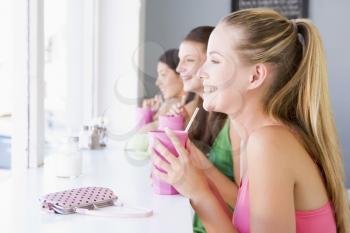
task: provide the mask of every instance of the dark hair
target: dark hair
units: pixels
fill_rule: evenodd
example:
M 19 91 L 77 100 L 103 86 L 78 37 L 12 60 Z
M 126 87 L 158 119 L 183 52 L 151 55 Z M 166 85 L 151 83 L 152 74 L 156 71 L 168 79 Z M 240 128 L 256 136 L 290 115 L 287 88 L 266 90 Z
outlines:
M 178 54 L 179 50 L 177 49 L 170 49 L 166 51 L 159 57 L 159 62 L 165 63 L 165 64 L 169 66 L 169 68 L 170 68 L 177 73 L 176 70 L 177 67 L 179 63 L 179 59 Z
M 214 29 L 214 27 L 212 26 L 200 26 L 191 30 L 184 39 L 184 41 L 188 41 L 197 42 L 203 44 L 206 51 L 207 47 L 207 46 L 210 35 Z
M 196 98 L 196 94 L 192 93 L 187 93 L 186 103 L 193 101 L 197 101 L 197 106 L 199 107 L 199 111 L 193 124 L 189 132 L 189 138 L 195 143 L 194 144 L 206 154 L 214 142 L 217 136 L 223 127 L 226 122 L 227 116 L 226 114 L 214 112 L 208 112 L 203 109 L 203 101 L 201 97 Z M 210 35 L 215 28 L 211 26 L 200 26 L 193 29 L 188 33 L 184 39 L 184 41 L 190 41 L 200 43 L 204 46 L 204 52 L 206 52 L 208 42 Z
M 197 105 L 199 109 L 196 119 L 193 123 L 189 132 L 189 137 L 193 142 L 203 153 L 207 154 L 210 150 L 216 138 L 221 130 L 225 124 L 227 120 L 227 115 L 223 113 L 213 112 L 208 112 L 204 110 L 203 106 L 203 102 L 202 98 L 197 98 Z

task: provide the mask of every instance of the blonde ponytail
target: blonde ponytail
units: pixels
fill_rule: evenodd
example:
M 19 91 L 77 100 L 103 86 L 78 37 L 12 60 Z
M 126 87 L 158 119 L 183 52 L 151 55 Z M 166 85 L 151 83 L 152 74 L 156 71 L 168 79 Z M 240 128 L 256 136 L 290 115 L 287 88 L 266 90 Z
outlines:
M 337 227 L 339 233 L 346 233 L 350 232 L 350 225 L 349 204 L 344 183 L 344 173 L 343 166 L 335 124 L 331 110 L 328 86 L 328 81 L 325 54 L 321 39 L 319 33 L 310 21 L 305 19 L 300 19 L 293 22 L 296 26 L 296 32 L 300 34 L 298 39 L 302 45 L 304 54 L 296 72 L 285 86 L 279 90 L 267 104 L 267 109 L 268 113 L 276 117 L 282 117 L 275 114 L 281 112 L 288 112 L 290 108 L 297 111 L 294 119 L 287 116 L 283 116 L 283 120 L 299 128 L 303 137 L 306 148 L 319 167 L 322 173 L 330 200 L 332 201 L 336 217 Z M 284 101 L 290 97 L 287 88 L 295 93 L 296 98 L 295 107 L 285 105 Z

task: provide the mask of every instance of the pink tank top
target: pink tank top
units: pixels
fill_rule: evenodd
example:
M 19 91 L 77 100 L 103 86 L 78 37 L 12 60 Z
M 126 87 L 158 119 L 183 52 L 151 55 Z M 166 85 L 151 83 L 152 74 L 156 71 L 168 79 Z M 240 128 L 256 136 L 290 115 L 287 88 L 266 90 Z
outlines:
M 296 233 L 336 233 L 336 225 L 335 221 L 334 214 L 331 203 L 329 202 L 324 206 L 315 210 L 307 211 L 296 211 Z M 241 233 L 250 233 L 249 203 L 249 191 L 248 187 L 249 183 L 248 177 L 246 177 L 241 183 L 240 187 L 238 191 L 238 195 L 234 213 L 233 216 L 233 223 L 237 230 Z

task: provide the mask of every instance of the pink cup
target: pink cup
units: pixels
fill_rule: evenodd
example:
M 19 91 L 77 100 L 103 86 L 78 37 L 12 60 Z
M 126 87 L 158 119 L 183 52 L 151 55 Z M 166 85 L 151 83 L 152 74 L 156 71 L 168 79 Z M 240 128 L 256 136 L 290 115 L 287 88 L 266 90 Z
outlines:
M 156 139 L 164 145 L 171 153 L 177 157 L 178 157 L 178 154 L 172 143 L 164 131 L 160 130 L 155 130 L 157 131 L 150 131 L 149 134 L 151 140 L 150 141 L 150 145 L 152 149 L 154 146 L 154 139 Z M 178 192 L 174 187 L 167 183 L 163 181 L 157 177 L 153 175 L 152 177 L 153 181 L 153 187 L 154 191 L 156 194 L 165 195 L 173 195 L 178 194 Z M 188 133 L 184 131 L 180 131 L 176 130 L 174 131 L 173 131 L 179 140 L 182 146 L 185 146 L 188 138 Z M 159 152 L 155 151 L 156 155 L 152 155 L 155 156 L 159 156 L 162 160 L 167 162 L 167 161 Z M 155 166 L 158 170 L 164 173 L 166 172 L 160 168 L 156 166 Z
M 140 128 L 147 124 L 152 122 L 153 120 L 153 111 L 149 108 L 137 108 L 136 113 L 137 124 L 138 128 Z
M 160 117 L 159 115 L 158 129 L 160 130 L 164 130 L 166 127 L 173 130 L 183 130 L 184 128 L 184 117 L 180 115 L 161 115 Z

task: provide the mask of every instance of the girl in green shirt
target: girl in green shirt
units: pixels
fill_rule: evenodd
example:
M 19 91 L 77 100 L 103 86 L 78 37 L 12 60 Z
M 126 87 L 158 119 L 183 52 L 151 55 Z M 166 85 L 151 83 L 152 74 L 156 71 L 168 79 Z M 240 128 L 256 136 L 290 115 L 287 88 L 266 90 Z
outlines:
M 233 162 L 232 155 L 232 148 L 230 140 L 230 127 L 229 120 L 227 120 L 224 126 L 216 138 L 208 155 L 208 158 L 211 163 L 223 174 L 231 181 L 234 182 Z M 198 233 L 202 233 L 206 232 L 205 228 L 196 214 L 195 213 L 193 224 L 193 232 Z M 232 211 L 232 206 L 228 205 L 231 209 Z

